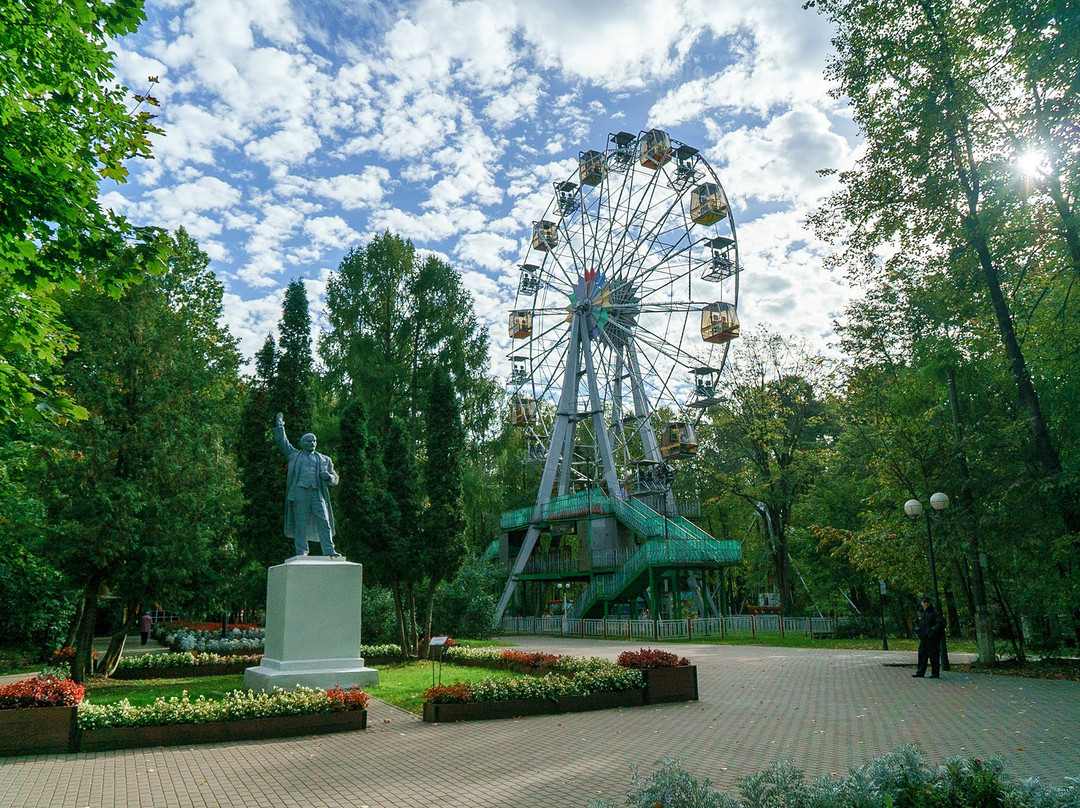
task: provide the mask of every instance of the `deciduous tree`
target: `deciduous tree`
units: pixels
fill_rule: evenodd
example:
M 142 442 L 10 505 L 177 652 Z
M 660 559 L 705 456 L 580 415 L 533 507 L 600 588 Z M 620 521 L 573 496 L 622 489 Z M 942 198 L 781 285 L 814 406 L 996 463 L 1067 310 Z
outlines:
M 53 371 L 65 353 L 76 345 L 74 336 L 59 316 L 58 297 L 87 283 L 115 295 L 161 263 L 153 228 L 133 228 L 125 219 L 101 208 L 98 199 L 101 178 L 124 182 L 127 159 L 151 157 L 150 135 L 159 132 L 147 107 L 158 104 L 150 94 L 133 96 L 114 81 L 113 55 L 108 49 L 109 39 L 135 31 L 144 17 L 142 0 L 119 2 L 92 1 L 79 4 L 18 0 L 4 4 L 0 25 L 0 89 L 0 384 L 0 421 L 46 416 L 85 416 L 86 412 L 70 400 Z M 133 236 L 142 246 L 122 262 L 106 261 Z
M 49 503 L 53 535 L 46 547 L 81 593 L 83 606 L 72 676 L 81 680 L 88 673 L 97 605 L 104 593 L 120 598 L 132 616 L 139 605 L 165 601 L 176 605 L 200 598 L 206 569 L 216 566 L 219 546 L 231 542 L 239 504 L 239 486 L 231 450 L 239 404 L 239 356 L 235 341 L 220 324 L 222 288 L 196 244 L 181 230 L 165 244 L 170 256 L 166 273 L 128 289 L 119 299 L 96 293 L 79 292 L 64 303 L 65 318 L 81 344 L 65 361 L 64 372 L 72 391 L 89 411 L 89 417 L 78 425 L 56 430 L 45 495 Z M 122 253 L 113 260 L 131 260 Z

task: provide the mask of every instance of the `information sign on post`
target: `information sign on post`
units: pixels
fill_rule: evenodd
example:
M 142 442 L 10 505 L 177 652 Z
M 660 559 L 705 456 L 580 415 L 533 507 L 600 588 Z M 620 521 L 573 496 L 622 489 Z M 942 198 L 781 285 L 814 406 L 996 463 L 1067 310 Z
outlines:
M 444 636 L 439 636 L 431 638 L 428 644 L 428 655 L 432 662 L 433 687 L 436 682 L 435 663 L 436 655 L 432 649 L 438 649 L 437 656 L 439 663 L 438 683 L 441 684 L 441 671 L 443 652 L 450 637 Z

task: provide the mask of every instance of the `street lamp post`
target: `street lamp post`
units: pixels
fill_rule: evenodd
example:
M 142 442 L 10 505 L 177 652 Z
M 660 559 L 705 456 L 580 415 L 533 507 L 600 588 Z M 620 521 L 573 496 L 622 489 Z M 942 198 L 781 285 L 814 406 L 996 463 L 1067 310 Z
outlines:
M 567 614 L 567 600 L 568 590 L 570 586 L 570 582 L 558 582 L 556 585 L 557 589 L 560 590 L 562 599 L 562 608 L 561 625 L 562 633 L 565 634 L 567 630 L 568 617 Z
M 931 524 L 929 512 L 925 516 L 930 567 L 936 607 L 940 615 L 944 618 L 939 589 L 936 568 Z M 913 520 L 917 520 L 925 512 L 922 503 L 917 499 L 909 499 L 904 506 L 905 513 Z M 949 507 L 950 499 L 945 493 L 937 492 L 930 497 L 930 503 L 933 510 L 939 513 Z M 941 639 L 939 652 L 941 668 L 947 671 L 951 669 L 947 652 L 947 642 L 944 633 Z

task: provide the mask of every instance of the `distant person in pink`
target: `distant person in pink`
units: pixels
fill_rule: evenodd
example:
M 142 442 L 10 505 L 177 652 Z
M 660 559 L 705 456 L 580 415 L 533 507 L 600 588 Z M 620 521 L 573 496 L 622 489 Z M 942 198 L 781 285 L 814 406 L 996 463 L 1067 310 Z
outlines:
M 149 613 L 144 613 L 140 621 L 141 633 L 141 645 L 146 646 L 153 624 L 153 619 Z

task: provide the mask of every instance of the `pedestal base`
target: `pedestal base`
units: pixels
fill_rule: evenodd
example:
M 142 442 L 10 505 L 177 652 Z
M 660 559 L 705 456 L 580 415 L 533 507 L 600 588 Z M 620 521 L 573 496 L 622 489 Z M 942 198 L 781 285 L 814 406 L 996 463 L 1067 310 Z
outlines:
M 306 556 L 293 558 L 268 570 L 265 654 L 259 666 L 246 669 L 244 676 L 244 687 L 251 690 L 290 689 L 300 686 L 323 688 L 378 685 L 378 672 L 366 666 L 360 654 L 361 628 L 362 565 L 319 556 Z
M 328 690 L 336 686 L 347 688 L 355 685 L 364 687 L 377 686 L 379 682 L 379 675 L 377 670 L 363 666 L 363 659 L 359 659 L 360 667 L 313 667 L 296 670 L 277 670 L 265 664 L 265 659 L 256 667 L 248 668 L 244 674 L 244 689 L 259 691 L 269 691 L 276 687 L 284 689 L 294 689 L 299 686 Z

